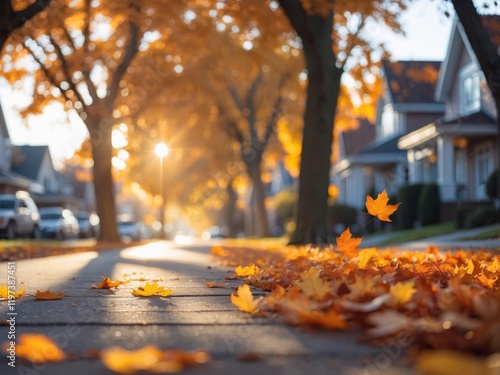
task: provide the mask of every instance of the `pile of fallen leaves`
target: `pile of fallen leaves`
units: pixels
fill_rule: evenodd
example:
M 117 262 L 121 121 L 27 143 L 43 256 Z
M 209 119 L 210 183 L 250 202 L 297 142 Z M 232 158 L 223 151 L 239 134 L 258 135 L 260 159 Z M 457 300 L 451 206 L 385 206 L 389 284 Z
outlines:
M 478 373 L 493 374 L 492 368 L 500 369 L 500 256 L 488 251 L 461 251 L 442 253 L 432 246 L 423 252 L 402 252 L 397 249 L 381 250 L 374 248 L 358 249 L 363 238 L 352 238 L 349 228 L 337 238 L 336 246 L 321 248 L 311 246 L 262 249 L 214 247 L 212 253 L 222 258 L 226 265 L 238 266 L 234 273 L 246 283 L 230 298 L 234 304 L 247 313 L 278 316 L 291 325 L 312 326 L 336 330 L 363 330 L 362 340 L 380 344 L 395 343 L 411 353 L 422 353 L 422 349 L 434 349 L 432 353 L 419 356 L 419 365 L 423 370 L 437 362 L 441 368 L 450 357 L 458 367 L 465 366 L 461 352 L 488 357 L 488 361 L 478 361 Z M 389 216 L 396 211 L 398 205 L 389 205 L 385 189 L 376 200 L 367 196 L 367 211 L 381 220 L 390 221 Z M 263 297 L 254 298 L 249 285 L 270 292 Z

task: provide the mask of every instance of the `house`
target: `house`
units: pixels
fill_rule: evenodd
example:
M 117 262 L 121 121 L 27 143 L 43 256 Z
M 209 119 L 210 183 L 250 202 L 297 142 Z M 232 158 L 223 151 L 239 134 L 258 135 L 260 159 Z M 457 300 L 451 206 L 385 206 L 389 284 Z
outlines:
M 16 145 L 12 147 L 11 171 L 26 178 L 43 187 L 43 191 L 35 191 L 32 195 L 38 207 L 51 207 L 55 206 L 67 208 L 76 211 L 84 208 L 84 201 L 73 195 L 74 188 L 69 180 L 60 172 L 55 170 L 53 164 L 48 146 L 44 145 Z
M 409 183 L 432 182 L 439 184 L 441 201 L 450 206 L 454 206 L 458 202 L 479 202 L 487 200 L 485 185 L 488 178 L 498 164 L 496 142 L 497 132 L 495 107 L 492 96 L 474 53 L 458 20 L 454 19 L 445 60 L 441 65 L 434 95 L 436 101 L 445 103 L 445 115 L 414 130 L 399 139 L 398 147 L 407 152 Z M 498 24 L 500 24 L 500 16 L 482 16 L 483 23 L 490 33 L 498 36 Z M 450 208 L 443 212 L 453 212 Z
M 390 196 L 395 196 L 400 186 L 408 182 L 408 168 L 406 151 L 398 148 L 398 142 L 400 137 L 419 128 L 443 116 L 444 103 L 434 100 L 434 94 L 441 63 L 434 61 L 400 61 L 394 62 L 384 61 L 382 65 L 383 83 L 383 93 L 378 100 L 375 124 L 371 124 L 365 119 L 359 120 L 359 126 L 356 130 L 341 133 L 339 140 L 340 158 L 332 167 L 333 182 L 339 189 L 338 202 L 363 210 L 367 194 L 384 190 L 385 188 Z

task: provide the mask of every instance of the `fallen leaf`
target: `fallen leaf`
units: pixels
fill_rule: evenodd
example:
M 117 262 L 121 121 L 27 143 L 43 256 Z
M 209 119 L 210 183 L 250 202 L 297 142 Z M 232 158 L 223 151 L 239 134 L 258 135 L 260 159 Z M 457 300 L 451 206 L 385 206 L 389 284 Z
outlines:
M 367 331 L 371 336 L 376 337 L 382 337 L 394 334 L 399 332 L 410 327 L 411 319 L 407 317 L 403 314 L 393 310 L 385 310 L 385 311 L 373 313 L 367 316 L 367 321 L 375 326 Z
M 433 351 L 424 351 L 416 358 L 416 368 L 421 374 L 432 375 L 454 375 L 458 374 L 477 375 L 494 375 L 493 370 L 489 368 L 486 361 L 462 352 L 447 350 L 435 350 Z
M 413 296 L 416 292 L 414 281 L 408 281 L 406 282 L 399 282 L 394 285 L 390 286 L 391 302 L 397 305 L 401 305 L 405 304 L 410 301 Z
M 223 284 L 218 284 L 215 281 L 209 282 L 204 285 L 210 288 L 225 288 L 225 285 Z
M 156 281 L 152 283 L 147 283 L 143 286 L 138 288 L 139 289 L 133 289 L 132 293 L 134 296 L 143 297 L 158 296 L 162 297 L 166 297 L 170 296 L 174 294 L 172 289 L 169 288 L 167 289 L 162 286 L 158 285 Z
M 359 252 L 357 248 L 360 244 L 363 238 L 353 238 L 351 233 L 349 227 L 336 239 L 337 249 L 344 255 L 350 258 L 355 257 Z
M 240 277 L 252 276 L 253 275 L 257 274 L 259 270 L 254 264 L 251 264 L 251 265 L 244 267 L 238 266 L 235 270 L 235 274 Z
M 19 334 L 16 346 L 16 356 L 23 358 L 34 364 L 42 364 L 48 362 L 60 362 L 67 358 L 65 354 L 52 339 L 42 334 Z M 4 351 L 8 352 L 9 345 L 6 341 L 3 346 Z
M 378 251 L 374 248 L 367 248 L 369 249 L 364 249 L 360 251 L 359 250 L 358 257 L 359 261 L 358 262 L 358 267 L 361 269 L 366 269 L 373 257 L 375 257 L 378 253 Z
M 107 368 L 117 373 L 131 375 L 141 372 L 158 373 L 168 372 L 169 373 L 182 371 L 187 365 L 205 363 L 209 361 L 210 357 L 206 352 L 200 351 L 186 352 L 178 350 L 172 350 L 162 351 L 157 346 L 149 345 L 134 351 L 130 351 L 119 347 L 112 347 L 101 351 L 101 360 Z
M 251 314 L 255 314 L 259 311 L 257 307 L 258 303 L 258 300 L 254 300 L 250 287 L 246 284 L 240 286 L 237 291 L 237 295 L 233 294 L 231 296 L 231 302 L 235 305 L 242 311 L 247 312 Z
M 98 289 L 106 289 L 115 288 L 122 284 L 122 282 L 118 280 L 111 280 L 109 277 L 101 276 L 102 282 L 98 284 L 93 285 L 92 287 Z
M 346 322 L 343 316 L 333 309 L 329 309 L 326 313 L 315 311 L 309 311 L 298 316 L 298 322 L 305 325 L 312 326 L 316 326 L 331 329 L 342 329 L 346 328 Z
M 300 275 L 301 280 L 296 282 L 295 285 L 299 286 L 302 291 L 306 296 L 314 298 L 320 300 L 324 298 L 327 294 L 331 292 L 331 287 L 328 282 L 327 282 L 320 277 L 320 271 L 312 267 Z
M 9 293 L 9 289 L 7 284 L 5 284 L 0 286 L 0 300 L 5 300 L 9 299 Z M 25 291 L 24 285 L 21 289 L 12 293 L 10 293 L 13 297 L 14 299 L 18 299 L 20 298 L 24 295 Z
M 64 295 L 63 294 L 62 292 L 56 293 L 51 292 L 50 289 L 43 291 L 43 292 L 37 289 L 37 291 L 35 295 L 35 298 L 39 300 L 57 300 L 62 299 Z
M 371 196 L 367 195 L 366 200 L 366 206 L 368 213 L 379 218 L 379 220 L 383 221 L 390 222 L 389 215 L 393 214 L 397 209 L 400 203 L 392 205 L 388 205 L 389 198 L 385 189 L 381 192 L 383 193 L 378 194 L 377 199 L 374 200 Z

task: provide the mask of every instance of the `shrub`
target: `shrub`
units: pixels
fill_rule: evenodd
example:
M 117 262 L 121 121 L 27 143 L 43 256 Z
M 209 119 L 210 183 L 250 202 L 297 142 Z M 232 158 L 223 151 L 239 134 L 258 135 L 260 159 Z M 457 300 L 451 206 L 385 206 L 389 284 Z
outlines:
M 466 219 L 466 224 L 465 224 L 467 228 L 474 228 L 494 224 L 497 220 L 497 212 L 493 206 L 484 206 L 477 208 L 468 215 Z
M 499 170 L 495 169 L 491 175 L 489 177 L 486 184 L 486 193 L 490 199 L 494 199 L 497 198 L 497 190 L 496 192 L 497 186 L 497 181 Z
M 294 219 L 296 215 L 297 205 L 297 194 L 288 190 L 284 190 L 276 194 L 273 198 L 273 205 L 276 213 L 277 225 L 283 227 L 285 223 Z
M 328 206 L 327 215 L 327 227 L 330 232 L 336 232 L 333 228 L 340 223 L 343 227 L 352 226 L 357 223 L 358 209 L 351 207 L 347 205 L 336 203 L 334 203 Z
M 420 191 L 418 200 L 417 213 L 417 217 L 419 221 L 422 226 L 426 226 L 436 224 L 440 222 L 440 208 L 441 204 L 440 197 L 439 188 L 437 184 L 425 184 Z
M 454 225 L 456 229 L 462 229 L 466 228 L 467 221 L 468 215 L 469 217 L 471 213 L 475 211 L 475 208 L 470 206 L 466 206 L 460 205 L 462 206 L 457 206 L 454 210 L 453 214 L 454 218 Z
M 397 198 L 397 202 L 401 202 L 401 204 L 396 212 L 396 222 L 399 229 L 410 229 L 414 227 L 414 224 L 417 219 L 417 212 L 418 205 L 419 195 L 424 185 L 422 184 L 409 184 L 401 187 L 398 192 Z

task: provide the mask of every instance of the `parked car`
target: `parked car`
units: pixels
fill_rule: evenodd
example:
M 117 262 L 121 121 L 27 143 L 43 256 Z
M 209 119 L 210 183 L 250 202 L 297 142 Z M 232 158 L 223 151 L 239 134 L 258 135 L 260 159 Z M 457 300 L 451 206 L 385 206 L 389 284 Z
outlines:
M 144 224 L 140 221 L 137 221 L 132 218 L 128 217 L 122 217 L 118 219 L 118 230 L 121 238 L 125 241 L 138 241 L 143 239 L 144 235 L 143 235 L 145 228 Z
M 14 239 L 22 235 L 34 238 L 40 238 L 40 217 L 38 209 L 32 198 L 30 197 L 29 193 L 23 191 L 19 191 L 14 194 L 4 194 L 0 195 L 0 236 L 9 239 Z
M 90 213 L 86 211 L 80 211 L 76 216 L 79 226 L 79 238 L 89 238 L 96 237 L 99 229 L 99 217 L 94 213 Z
M 78 221 L 71 210 L 60 207 L 47 207 L 45 208 L 40 208 L 40 225 L 42 237 L 52 237 L 56 239 L 74 238 L 79 236 L 79 226 Z

